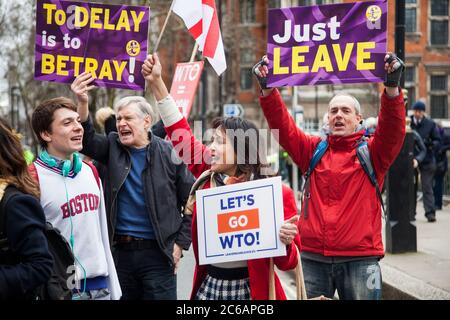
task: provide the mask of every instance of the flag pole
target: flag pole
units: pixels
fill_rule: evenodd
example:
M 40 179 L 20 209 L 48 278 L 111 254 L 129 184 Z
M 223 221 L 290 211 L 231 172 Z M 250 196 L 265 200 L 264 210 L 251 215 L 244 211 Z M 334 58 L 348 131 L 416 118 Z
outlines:
M 153 54 L 154 53 L 157 51 L 161 40 L 169 19 L 172 12 L 172 7 L 173 9 L 174 0 L 171 5 L 167 15 L 161 31 L 156 42 L 155 46 L 153 50 Z
M 192 52 L 191 57 L 189 62 L 193 62 L 196 54 L 198 50 L 199 46 L 197 42 L 195 42 L 195 45 Z

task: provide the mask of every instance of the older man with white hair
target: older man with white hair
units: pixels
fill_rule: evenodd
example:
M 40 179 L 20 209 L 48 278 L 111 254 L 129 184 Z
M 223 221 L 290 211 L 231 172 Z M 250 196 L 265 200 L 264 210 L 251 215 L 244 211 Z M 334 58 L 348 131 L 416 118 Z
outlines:
M 282 147 L 287 151 L 303 173 L 310 171 L 308 185 L 302 207 L 302 215 L 299 222 L 299 229 L 302 239 L 302 257 L 307 293 L 309 297 L 324 295 L 332 298 L 337 290 L 340 299 L 381 299 L 381 272 L 378 262 L 384 254 L 381 232 L 381 204 L 379 193 L 360 163 L 356 150 L 362 141 L 367 142 L 370 157 L 378 185 L 382 185 L 388 169 L 400 151 L 405 134 L 405 110 L 403 96 L 398 87 L 399 80 L 404 67 L 403 62 L 393 54 L 386 54 L 386 74 L 385 89 L 381 98 L 381 107 L 377 129 L 372 137 L 364 137 L 365 130 L 360 125 L 362 118 L 360 103 L 350 94 L 340 94 L 333 97 L 329 104 L 328 111 L 329 134 L 326 138 L 326 148 L 319 159 L 313 155 L 323 138 L 306 134 L 298 128 L 289 113 L 277 89 L 266 88 L 265 81 L 268 60 L 262 60 L 253 69 L 261 86 L 262 92 L 260 103 L 270 128 L 279 130 L 279 140 Z M 310 170 L 310 165 L 313 158 L 318 160 L 317 165 Z
M 183 250 L 188 250 L 191 242 L 191 217 L 182 214 L 182 208 L 186 202 L 194 179 L 182 161 L 174 162 L 171 143 L 151 134 L 150 128 L 156 117 L 151 105 L 141 96 L 124 97 L 115 104 L 117 132 L 112 132 L 107 136 L 95 133 L 88 109 L 88 92 L 92 87 L 93 78 L 90 73 L 83 73 L 76 78 L 72 85 L 72 91 L 76 94 L 78 103 L 77 108 L 84 130 L 83 145 L 81 152 L 107 166 L 105 196 L 109 221 L 109 234 L 114 246 L 113 254 L 122 291 L 122 299 L 129 300 L 152 299 L 150 300 L 176 299 L 176 271 Z

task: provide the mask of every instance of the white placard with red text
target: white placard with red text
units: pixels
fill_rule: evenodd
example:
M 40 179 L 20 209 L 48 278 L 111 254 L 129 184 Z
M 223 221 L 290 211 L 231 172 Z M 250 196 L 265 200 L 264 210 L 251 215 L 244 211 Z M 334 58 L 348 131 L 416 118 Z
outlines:
M 198 62 L 182 63 L 177 64 L 171 87 L 170 94 L 174 99 L 177 105 L 185 118 L 188 118 L 190 113 L 199 81 L 203 70 L 204 62 L 199 60 Z
M 198 244 L 199 261 L 200 265 L 207 264 L 253 259 L 286 255 L 286 248 L 279 238 L 279 231 L 284 220 L 282 190 L 280 177 L 276 177 L 196 191 Z

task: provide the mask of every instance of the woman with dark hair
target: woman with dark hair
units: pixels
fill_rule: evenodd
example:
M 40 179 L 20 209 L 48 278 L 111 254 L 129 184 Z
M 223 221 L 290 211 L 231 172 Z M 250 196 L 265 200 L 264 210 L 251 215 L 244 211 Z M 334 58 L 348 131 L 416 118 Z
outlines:
M 0 227 L 0 300 L 7 299 L 32 299 L 34 289 L 48 281 L 51 274 L 53 263 L 44 232 L 45 228 L 45 217 L 38 199 L 40 192 L 36 183 L 28 172 L 23 150 L 19 139 L 17 135 L 4 120 L 0 118 Z
M 270 258 L 266 258 L 204 265 L 199 265 L 195 192 L 197 190 L 266 178 L 270 175 L 266 164 L 264 151 L 259 149 L 259 135 L 256 126 L 249 121 L 234 117 L 216 119 L 213 123 L 214 132 L 211 145 L 207 147 L 195 138 L 186 119 L 181 114 L 173 99 L 169 94 L 161 76 L 161 65 L 156 54 L 148 57 L 143 66 L 142 72 L 157 100 L 166 131 L 180 156 L 197 179 L 190 193 L 185 212 L 192 213 L 192 241 L 196 264 L 191 299 L 206 300 L 269 300 L 269 276 L 272 271 L 270 264 Z M 295 268 L 298 262 L 298 254 L 295 246 L 299 247 L 300 241 L 297 229 L 297 210 L 292 190 L 283 186 L 284 217 L 286 221 L 281 227 L 279 236 L 282 243 L 286 245 L 287 255 L 273 258 L 274 263 L 280 270 L 289 270 Z M 284 291 L 275 273 L 275 299 L 286 299 Z

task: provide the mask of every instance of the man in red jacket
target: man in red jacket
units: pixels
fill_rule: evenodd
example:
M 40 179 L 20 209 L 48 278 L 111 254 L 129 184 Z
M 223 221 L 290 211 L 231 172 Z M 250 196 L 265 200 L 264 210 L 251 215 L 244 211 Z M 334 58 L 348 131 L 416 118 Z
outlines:
M 302 239 L 302 260 L 308 297 L 324 295 L 331 298 L 337 289 L 340 299 L 381 299 L 381 272 L 378 262 L 384 255 L 381 231 L 381 204 L 377 196 L 376 189 L 360 164 L 356 152 L 356 145 L 363 139 L 364 132 L 359 125 L 362 118 L 359 102 L 352 96 L 347 94 L 338 94 L 330 100 L 328 111 L 328 118 L 330 133 L 327 137 L 328 147 L 309 178 L 309 192 L 306 192 L 307 204 L 303 203 L 299 229 Z M 378 126 L 374 134 L 367 141 L 371 159 L 380 187 L 383 183 L 385 175 L 401 149 L 405 134 L 405 110 L 403 96 L 397 85 L 405 64 L 393 54 L 389 52 L 385 58 L 386 81 L 384 83 L 386 87 L 382 95 Z M 308 135 L 299 129 L 290 115 L 277 89 L 268 88 L 264 85 L 267 72 L 266 59 L 254 67 L 254 71 L 261 86 L 262 92 L 260 103 L 270 128 L 279 130 L 279 142 L 304 174 L 307 170 L 321 137 Z

